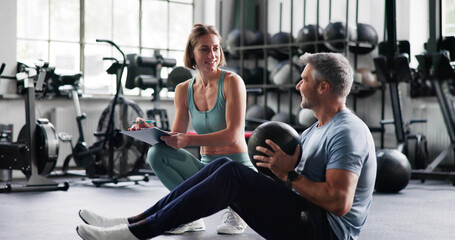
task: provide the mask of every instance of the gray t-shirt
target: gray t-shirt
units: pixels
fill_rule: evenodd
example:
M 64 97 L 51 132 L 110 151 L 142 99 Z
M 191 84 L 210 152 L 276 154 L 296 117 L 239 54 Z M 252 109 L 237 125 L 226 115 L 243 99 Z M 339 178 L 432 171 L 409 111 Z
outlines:
M 357 239 L 359 235 L 361 228 L 365 224 L 372 199 L 376 174 L 376 158 L 374 141 L 370 131 L 366 124 L 348 109 L 346 108 L 336 114 L 328 123 L 321 127 L 317 127 L 317 122 L 302 133 L 301 137 L 302 147 L 302 155 L 301 160 L 296 168 L 297 172 L 316 182 L 325 182 L 326 170 L 331 169 L 341 169 L 351 171 L 359 176 L 359 179 L 354 198 L 353 204 L 351 209 L 346 215 L 339 217 L 327 211 L 328 222 L 339 239 Z

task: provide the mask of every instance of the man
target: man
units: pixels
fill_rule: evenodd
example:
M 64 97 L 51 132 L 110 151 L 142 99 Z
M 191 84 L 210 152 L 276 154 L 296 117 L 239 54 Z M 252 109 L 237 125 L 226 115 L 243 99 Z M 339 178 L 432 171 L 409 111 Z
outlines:
M 219 159 L 208 165 L 146 211 L 134 217 L 109 219 L 90 213 L 90 219 L 82 219 L 91 225 L 81 224 L 76 230 L 83 239 L 143 239 L 155 237 L 174 227 L 212 214 L 229 206 L 235 211 L 258 233 L 267 239 L 357 239 L 361 229 L 366 221 L 373 194 L 376 171 L 376 161 L 374 141 L 367 126 L 346 107 L 345 103 L 353 81 L 352 69 L 345 57 L 336 53 L 304 54 L 301 59 L 306 66 L 301 75 L 302 79 L 296 87 L 302 95 L 301 106 L 312 109 L 318 121 L 301 135 L 302 148 L 297 147 L 293 155 L 285 154 L 273 141 L 265 140 L 272 150 L 261 147 L 256 148 L 267 156 L 255 156 L 259 166 L 267 167 L 286 184 L 274 181 L 252 170 L 226 158 Z M 297 158 L 302 150 L 301 159 Z

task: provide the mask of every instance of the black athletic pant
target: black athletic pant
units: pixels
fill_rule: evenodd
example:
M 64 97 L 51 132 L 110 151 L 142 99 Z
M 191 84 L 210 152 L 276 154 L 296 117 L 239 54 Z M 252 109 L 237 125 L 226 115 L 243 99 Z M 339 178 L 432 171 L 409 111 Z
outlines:
M 242 217 L 251 228 L 266 239 L 330 239 L 331 232 L 325 211 L 317 207 L 283 185 L 269 178 L 227 158 L 220 158 L 207 165 L 196 174 L 184 182 L 146 211 L 139 215 L 128 219 L 131 232 L 140 239 L 152 238 L 161 234 L 168 230 L 189 222 L 211 215 L 229 206 Z

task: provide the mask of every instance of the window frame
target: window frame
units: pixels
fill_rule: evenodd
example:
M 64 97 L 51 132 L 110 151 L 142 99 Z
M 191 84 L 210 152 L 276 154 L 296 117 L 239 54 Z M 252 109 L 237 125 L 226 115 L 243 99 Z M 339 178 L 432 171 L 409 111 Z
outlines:
M 152 52 L 158 49 L 163 57 L 166 57 L 170 54 L 175 54 L 175 52 L 183 54 L 185 45 L 180 49 L 174 49 L 170 48 L 171 24 L 172 18 L 170 15 L 171 10 L 169 6 L 173 4 L 181 4 L 189 6 L 191 9 L 191 27 L 194 22 L 195 5 L 194 0 L 134 0 L 139 2 L 139 6 L 137 16 L 139 17 L 138 22 L 139 23 L 138 30 L 138 44 L 134 46 L 118 44 L 121 49 L 126 48 L 134 48 L 138 49 L 137 54 L 142 54 L 145 52 Z M 103 43 L 89 42 L 85 40 L 86 28 L 86 20 L 85 16 L 86 12 L 86 6 L 89 2 L 85 0 L 79 0 L 79 39 L 74 41 L 66 40 L 55 40 L 51 39 L 52 31 L 51 27 L 52 9 L 51 10 L 52 1 L 59 1 L 57 0 L 44 0 L 47 5 L 47 19 L 43 21 L 47 22 L 47 32 L 45 39 L 19 36 L 17 36 L 17 41 L 24 41 L 25 44 L 29 43 L 34 44 L 46 44 L 47 48 L 42 55 L 46 55 L 47 61 L 51 61 L 51 45 L 57 43 L 66 43 L 79 44 L 79 65 L 77 70 L 85 74 L 86 52 L 86 46 L 102 46 Z M 143 41 L 143 31 L 145 31 L 142 26 L 143 22 L 143 4 L 147 1 L 163 2 L 166 4 L 167 12 L 166 27 L 166 47 L 157 48 L 155 47 L 144 46 Z M 110 89 L 102 93 L 94 93 L 84 87 L 81 88 L 83 93 L 88 93 L 91 95 L 113 95 L 115 92 L 115 77 L 111 76 L 109 81 Z M 137 88 L 130 90 L 123 88 L 123 94 L 131 96 L 150 96 L 152 89 L 142 90 Z M 110 25 L 110 41 L 114 38 L 115 26 L 113 22 Z M 108 0 L 111 5 L 111 15 L 112 19 L 115 18 L 113 4 L 118 0 Z M 118 51 L 111 46 L 109 46 L 111 56 L 119 56 Z M 165 68 L 162 69 L 162 75 L 166 76 L 170 69 L 166 72 Z M 126 69 L 125 70 L 122 78 L 124 82 L 126 78 Z M 17 51 L 17 56 L 19 60 L 19 51 Z M 56 65 L 51 62 L 50 65 Z M 104 65 L 109 64 L 111 63 L 104 63 Z M 18 32 L 20 27 L 18 24 Z M 105 78 L 109 78 L 108 74 Z

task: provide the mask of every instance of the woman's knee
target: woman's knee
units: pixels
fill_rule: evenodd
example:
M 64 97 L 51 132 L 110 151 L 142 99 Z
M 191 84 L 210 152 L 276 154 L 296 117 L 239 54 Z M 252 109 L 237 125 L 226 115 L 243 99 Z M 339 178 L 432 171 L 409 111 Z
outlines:
M 167 165 L 166 156 L 169 154 L 170 150 L 169 148 L 166 144 L 162 143 L 158 143 L 153 146 L 148 150 L 147 159 L 148 162 L 151 168 L 154 169 L 161 167 L 159 166 Z

